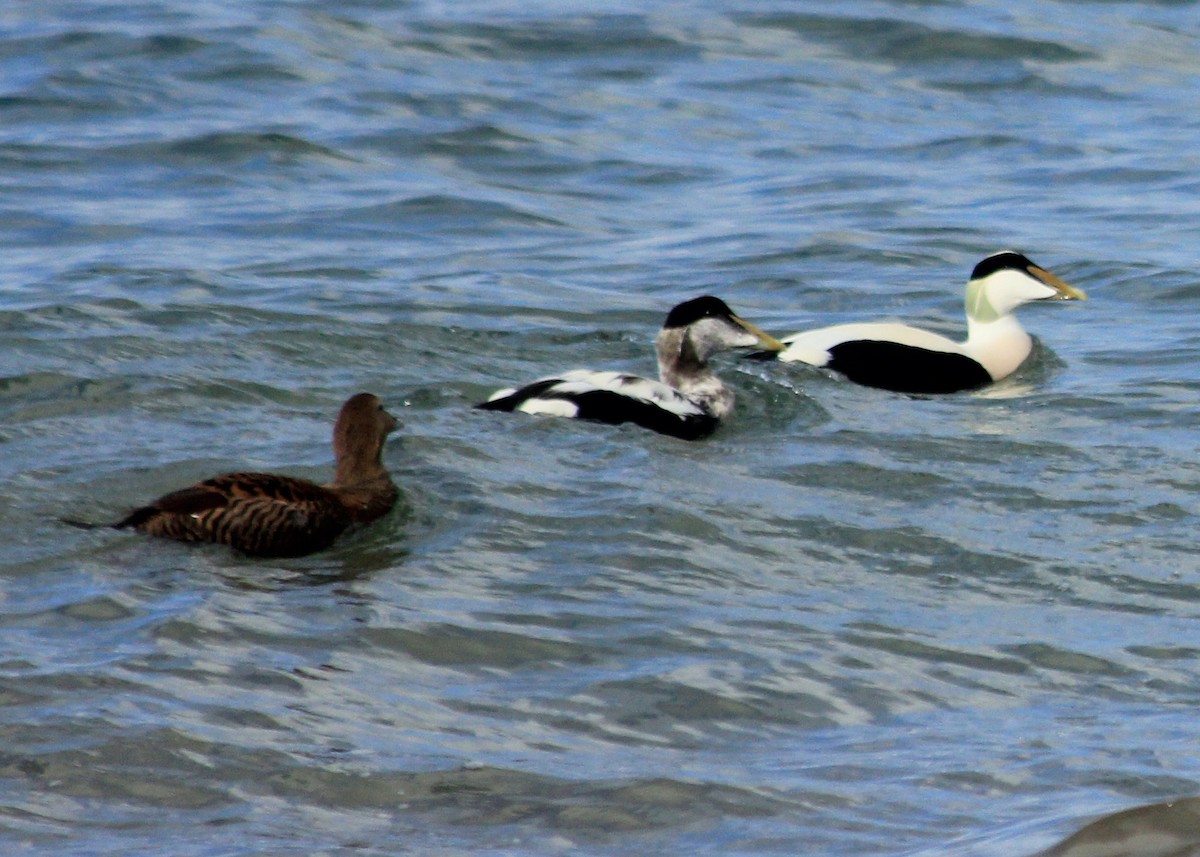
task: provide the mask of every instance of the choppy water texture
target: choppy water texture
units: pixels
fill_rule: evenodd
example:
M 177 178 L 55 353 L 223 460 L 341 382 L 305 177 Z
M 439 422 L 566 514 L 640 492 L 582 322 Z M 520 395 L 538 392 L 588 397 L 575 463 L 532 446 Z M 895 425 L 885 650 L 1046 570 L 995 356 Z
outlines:
M 1192 3 L 1006 2 L 657 3 L 108 2 L 51 0 L 0 9 L 0 521 L 0 839 L 7 854 L 627 854 L 1022 855 L 1046 848 L 1106 812 L 1200 793 L 1196 423 L 1200 288 L 1195 272 L 1200 191 L 1200 22 Z M 652 373 L 652 336 L 673 302 L 712 292 L 770 332 L 892 315 L 960 331 L 963 283 L 975 260 L 1005 246 L 1019 249 L 1093 297 L 1087 304 L 1026 307 L 1021 316 L 1040 344 L 1019 375 L 979 394 L 919 399 L 853 387 L 823 373 L 724 358 L 721 371 L 740 394 L 735 418 L 708 441 L 689 444 L 637 430 L 471 411 L 494 388 L 577 365 Z M 272 469 L 323 480 L 336 407 L 359 388 L 379 393 L 406 424 L 386 452 L 405 500 L 385 521 L 308 560 L 260 563 L 217 550 L 63 527 L 57 515 L 108 520 L 162 492 L 226 469 Z

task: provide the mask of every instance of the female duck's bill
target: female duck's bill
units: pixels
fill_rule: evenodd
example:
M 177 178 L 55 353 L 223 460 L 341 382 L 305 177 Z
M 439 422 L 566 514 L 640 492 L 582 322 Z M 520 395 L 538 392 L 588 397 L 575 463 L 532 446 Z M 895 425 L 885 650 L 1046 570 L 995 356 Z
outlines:
M 671 310 L 655 342 L 660 376 L 655 380 L 616 372 L 579 369 L 535 381 L 523 387 L 499 390 L 477 407 L 487 410 L 510 411 L 590 420 L 612 424 L 630 422 L 660 433 L 690 441 L 711 434 L 732 409 L 734 396 L 709 367 L 708 358 L 723 350 L 755 347 L 771 351 L 781 351 L 783 344 L 735 314 L 720 298 L 704 296 L 681 303 Z
M 801 332 L 781 339 L 786 348 L 776 355 L 781 362 L 800 362 L 831 369 L 860 384 L 906 393 L 945 393 L 976 388 L 1008 376 L 1024 362 L 1032 350 L 1032 340 L 1012 314 L 1017 307 L 1035 300 L 1086 300 L 1085 292 L 1073 287 L 1019 253 L 1005 251 L 988 256 L 975 266 L 966 290 L 967 338 L 962 341 L 896 322 L 851 323 Z
M 348 400 L 341 409 L 332 435 L 337 468 L 333 482 L 325 486 L 295 477 L 253 472 L 227 473 L 168 494 L 136 510 L 112 526 L 181 541 L 221 543 L 250 555 L 269 557 L 301 556 L 327 547 L 349 526 L 377 519 L 391 509 L 399 494 L 381 460 L 385 437 L 399 425 L 375 395 L 361 392 Z

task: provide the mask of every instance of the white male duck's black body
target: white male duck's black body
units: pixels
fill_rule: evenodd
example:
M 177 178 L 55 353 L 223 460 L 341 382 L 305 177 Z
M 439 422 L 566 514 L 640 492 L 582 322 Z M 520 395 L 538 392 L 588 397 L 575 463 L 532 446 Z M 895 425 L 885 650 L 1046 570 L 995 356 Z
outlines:
M 778 352 L 784 345 L 733 313 L 723 301 L 710 295 L 683 302 L 670 311 L 656 341 L 660 380 L 656 380 L 610 371 L 574 370 L 532 382 L 524 387 L 499 390 L 477 407 L 488 410 L 514 411 L 619 424 L 629 422 L 660 433 L 691 441 L 710 435 L 733 408 L 734 395 L 708 366 L 709 357 L 723 350 L 756 347 Z
M 967 338 L 960 342 L 935 333 L 896 322 L 849 323 L 802 332 L 780 339 L 787 348 L 775 355 L 781 362 L 802 362 L 831 369 L 859 384 L 901 392 L 920 394 L 956 392 L 980 387 L 1011 375 L 1032 351 L 1032 340 L 1012 313 L 1020 305 L 1037 300 L 1084 300 L 1087 296 L 1019 253 L 1005 251 L 988 256 L 975 266 L 966 290 Z

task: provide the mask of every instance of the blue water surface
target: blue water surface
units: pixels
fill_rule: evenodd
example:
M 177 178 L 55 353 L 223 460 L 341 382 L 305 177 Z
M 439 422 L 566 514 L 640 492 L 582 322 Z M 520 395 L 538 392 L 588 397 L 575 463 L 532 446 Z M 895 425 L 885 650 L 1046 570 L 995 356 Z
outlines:
M 1191 3 L 1085 0 L 610 3 L 263 0 L 251 3 L 51 1 L 0 8 L 0 751 L 0 839 L 10 853 L 226 855 L 339 854 L 1030 855 L 1102 812 L 1200 793 L 1195 706 L 1200 694 L 1197 429 L 1200 286 L 1194 273 L 1200 193 L 1200 22 Z M 961 335 L 963 282 L 981 256 L 1014 247 L 1090 294 L 1088 303 L 1025 307 L 1020 317 L 1039 342 L 1018 374 L 976 394 L 915 398 L 856 387 L 821 371 L 720 357 L 718 370 L 739 396 L 734 417 L 712 438 L 692 445 L 639 430 L 472 411 L 493 389 L 579 365 L 653 374 L 652 337 L 673 303 L 711 292 L 770 332 L 890 316 Z M 389 517 L 312 558 L 277 562 L 61 524 L 61 516 L 106 522 L 164 492 L 225 470 L 262 469 L 327 480 L 333 416 L 358 389 L 377 392 L 404 423 L 385 453 L 405 498 Z

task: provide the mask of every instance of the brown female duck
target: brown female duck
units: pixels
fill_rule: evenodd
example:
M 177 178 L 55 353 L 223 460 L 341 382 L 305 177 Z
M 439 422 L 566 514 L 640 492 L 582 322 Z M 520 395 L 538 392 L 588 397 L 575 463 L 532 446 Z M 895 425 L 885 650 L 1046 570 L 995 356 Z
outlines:
M 326 548 L 351 524 L 373 521 L 392 509 L 399 493 L 380 459 L 385 438 L 398 424 L 373 394 L 359 392 L 342 406 L 332 435 L 336 466 L 334 481 L 325 487 L 297 477 L 251 472 L 228 473 L 162 496 L 111 526 L 118 528 L 133 528 L 142 533 L 184 541 L 205 541 L 228 545 L 247 554 L 266 557 L 295 557 Z

